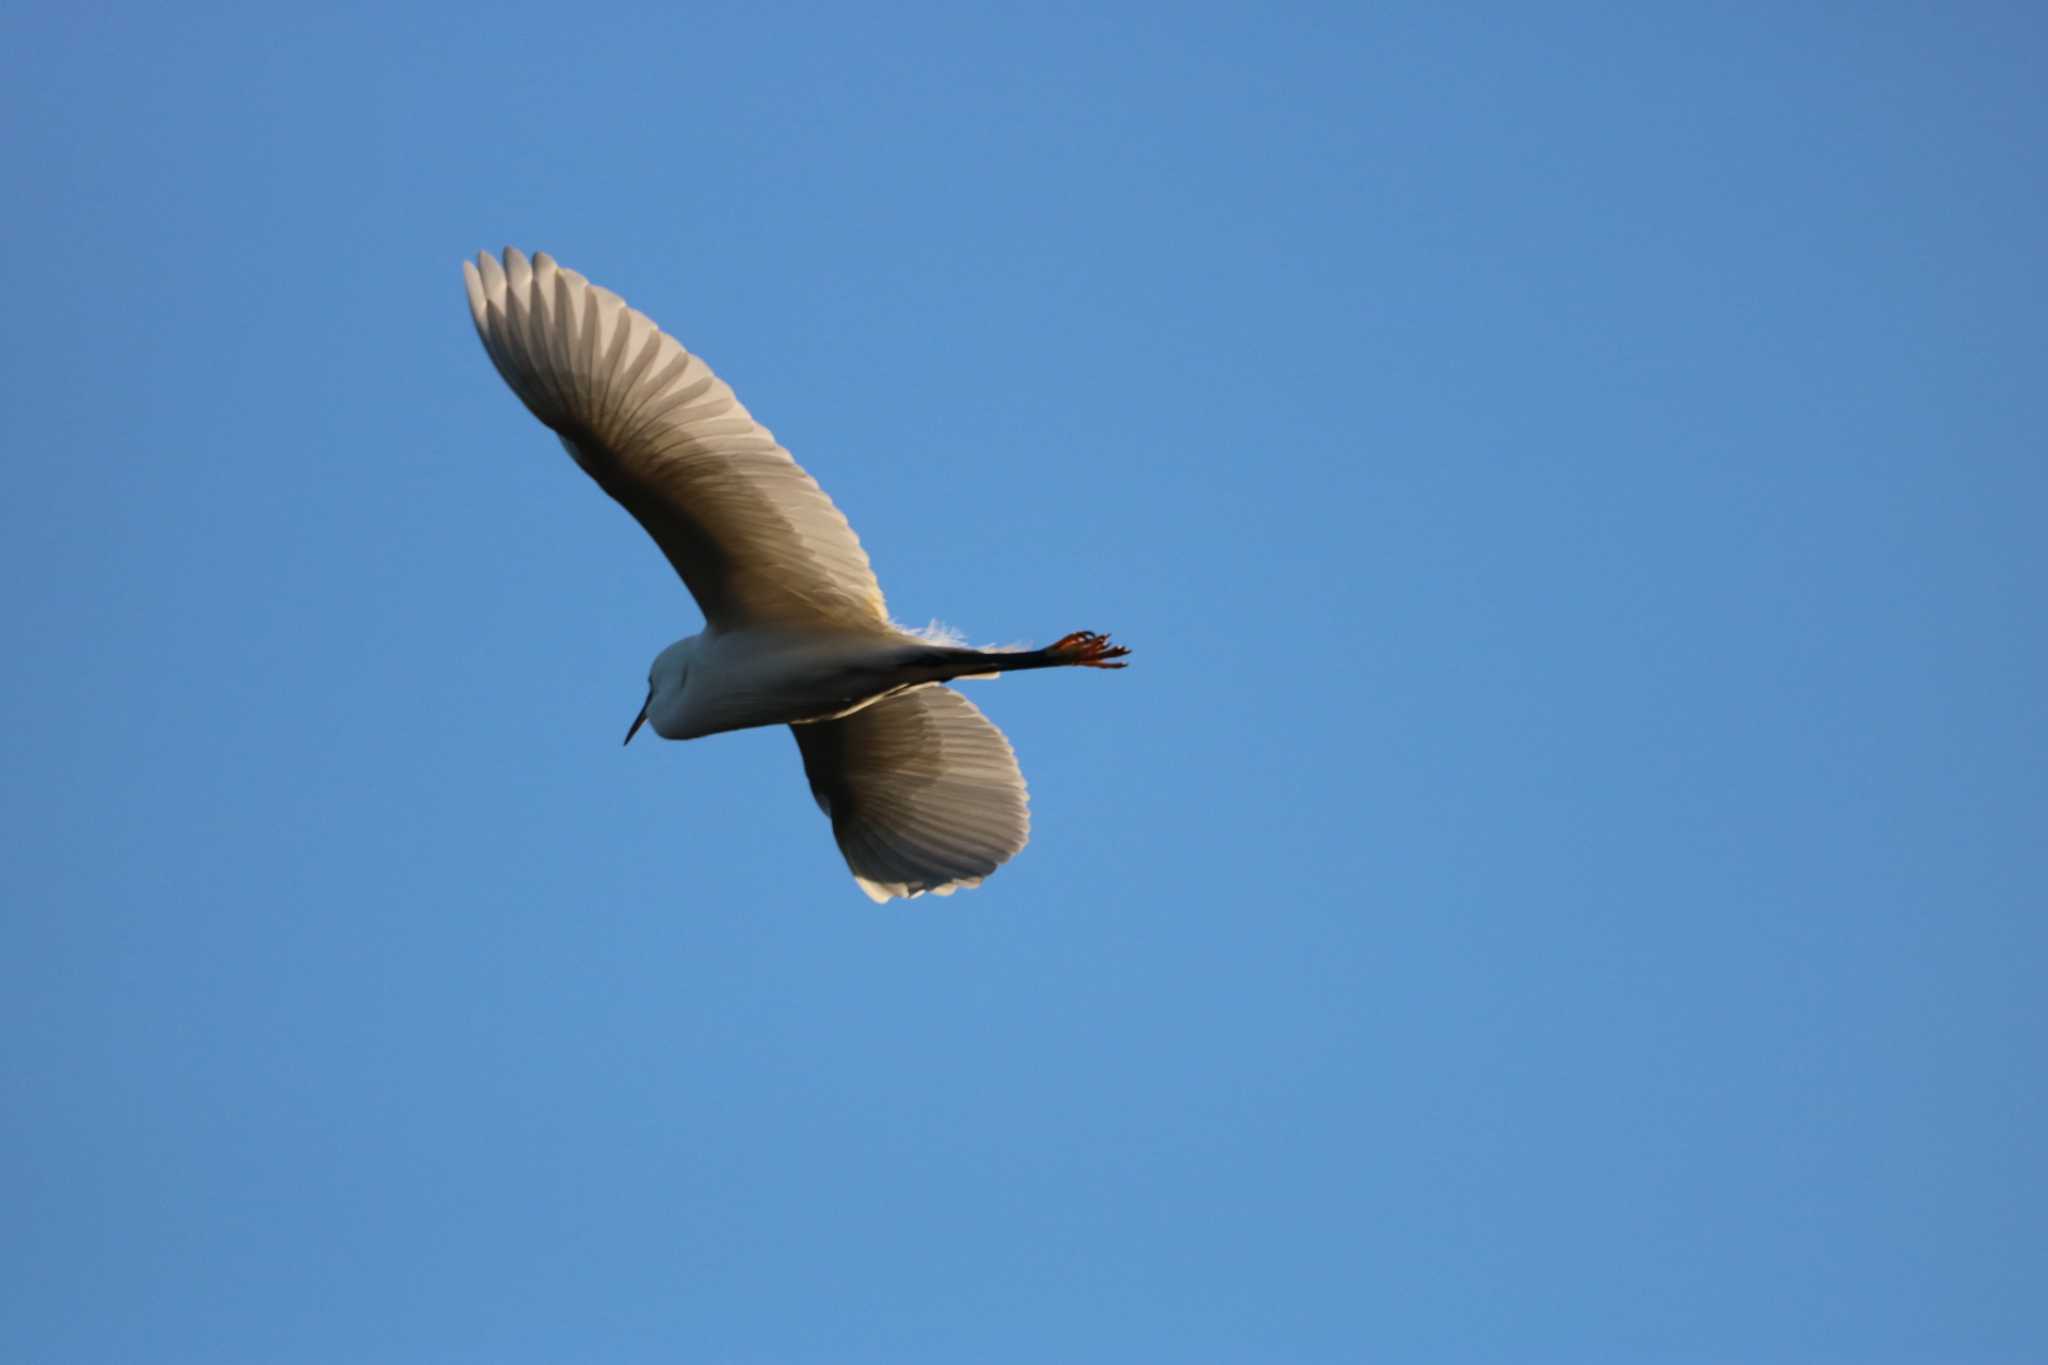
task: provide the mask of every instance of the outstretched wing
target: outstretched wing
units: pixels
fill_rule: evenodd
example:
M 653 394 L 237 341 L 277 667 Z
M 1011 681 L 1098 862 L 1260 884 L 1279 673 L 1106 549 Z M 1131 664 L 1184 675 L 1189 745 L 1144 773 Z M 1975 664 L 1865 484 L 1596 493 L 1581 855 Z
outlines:
M 463 265 L 470 305 L 483 344 L 503 378 L 532 413 L 556 433 L 580 466 L 651 534 L 715 628 L 788 623 L 859 629 L 889 626 L 882 596 L 866 555 L 842 513 L 706 364 L 613 294 L 538 252 L 532 260 L 508 247 L 502 265 L 487 254 Z
M 831 820 L 835 837 L 860 888 L 876 902 L 975 886 L 1026 845 L 1029 829 L 1027 790 L 1012 749 L 1002 733 L 965 697 L 948 687 L 933 684 L 895 695 L 840 719 L 792 726 L 814 797 Z

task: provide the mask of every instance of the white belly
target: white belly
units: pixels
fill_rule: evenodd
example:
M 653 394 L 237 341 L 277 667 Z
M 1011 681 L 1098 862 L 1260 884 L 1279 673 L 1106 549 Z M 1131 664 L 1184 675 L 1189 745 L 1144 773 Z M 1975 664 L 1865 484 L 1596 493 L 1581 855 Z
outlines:
M 737 729 L 819 720 L 851 712 L 904 686 L 899 665 L 923 643 L 894 634 L 737 631 L 703 637 L 690 665 L 679 710 L 659 732 L 670 738 L 685 739 Z

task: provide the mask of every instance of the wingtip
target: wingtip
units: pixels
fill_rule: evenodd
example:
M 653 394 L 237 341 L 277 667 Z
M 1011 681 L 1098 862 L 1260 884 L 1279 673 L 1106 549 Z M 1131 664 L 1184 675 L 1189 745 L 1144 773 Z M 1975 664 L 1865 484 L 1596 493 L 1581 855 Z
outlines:
M 979 888 L 985 877 L 975 876 L 962 877 L 936 886 L 920 886 L 913 890 L 908 883 L 880 883 L 856 874 L 853 878 L 861 891 L 874 903 L 883 904 L 895 899 L 914 900 L 926 895 L 949 897 L 960 890 Z
M 466 294 L 472 310 L 473 319 L 480 329 L 484 326 L 487 312 L 487 296 L 484 281 L 475 264 L 466 259 L 462 263 Z

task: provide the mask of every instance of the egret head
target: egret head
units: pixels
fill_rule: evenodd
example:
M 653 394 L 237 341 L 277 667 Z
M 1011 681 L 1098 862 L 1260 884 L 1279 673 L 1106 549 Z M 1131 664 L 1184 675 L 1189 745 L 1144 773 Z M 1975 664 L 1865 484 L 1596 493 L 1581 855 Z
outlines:
M 698 637 L 693 636 L 674 643 L 658 654 L 650 667 L 647 698 L 626 735 L 625 742 L 629 743 L 643 723 L 651 720 L 656 734 L 672 738 L 676 730 L 690 661 L 694 653 Z

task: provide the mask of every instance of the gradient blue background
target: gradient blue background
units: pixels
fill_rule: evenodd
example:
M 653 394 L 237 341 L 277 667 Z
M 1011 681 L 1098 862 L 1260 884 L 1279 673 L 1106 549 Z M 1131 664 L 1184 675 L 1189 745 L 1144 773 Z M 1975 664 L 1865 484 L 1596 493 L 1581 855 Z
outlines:
M 2048 1358 L 2048 1105 L 2043 1105 L 2048 811 L 2048 343 L 2048 33 L 2033 5 L 1115 6 L 370 6 L 338 11 L 35 4 L 4 19 L 7 472 L 0 549 L 11 648 L 1 676 L 0 1358 L 27 1362 L 2036 1361 Z M 897 616 L 1001 643 L 1106 628 L 1137 647 L 1133 669 L 970 685 L 1019 750 L 1036 799 L 1033 845 L 979 893 L 877 909 L 848 880 L 783 732 L 618 748 L 653 653 L 698 620 L 659 557 L 503 390 L 470 331 L 457 261 L 511 240 L 620 290 L 710 359 L 832 492 L 867 541 Z

